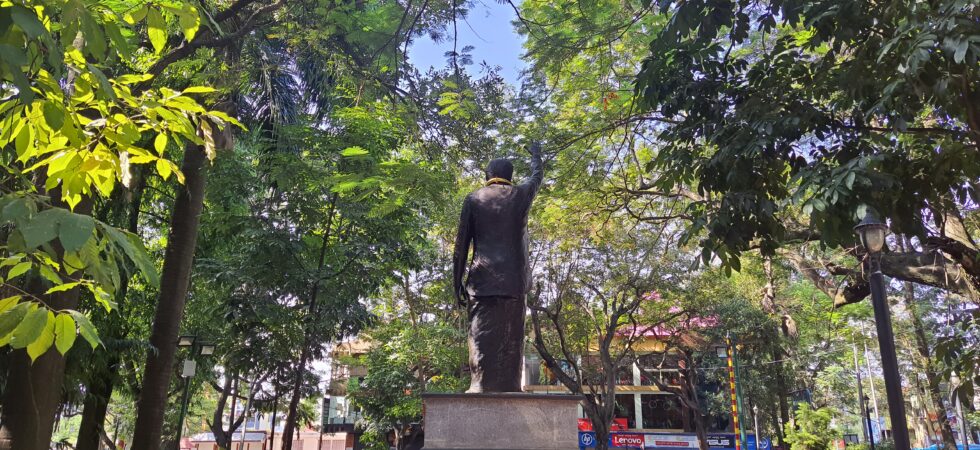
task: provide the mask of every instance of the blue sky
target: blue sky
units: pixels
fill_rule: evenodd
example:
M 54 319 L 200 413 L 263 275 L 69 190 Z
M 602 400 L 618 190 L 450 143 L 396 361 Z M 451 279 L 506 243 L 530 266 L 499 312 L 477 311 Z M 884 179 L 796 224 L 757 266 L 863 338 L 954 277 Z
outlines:
M 527 66 L 520 58 L 523 53 L 523 39 L 514 29 L 511 23 L 517 17 L 509 4 L 500 4 L 493 0 L 477 0 L 465 20 L 458 22 L 458 49 L 469 45 L 474 47 L 472 53 L 474 65 L 478 66 L 483 60 L 493 66 L 501 66 L 501 75 L 512 85 L 518 85 L 519 72 Z M 426 36 L 415 41 L 409 49 L 409 60 L 424 73 L 430 67 L 442 68 L 446 66 L 445 52 L 453 50 L 452 31 L 450 27 L 447 41 L 440 43 L 435 43 Z

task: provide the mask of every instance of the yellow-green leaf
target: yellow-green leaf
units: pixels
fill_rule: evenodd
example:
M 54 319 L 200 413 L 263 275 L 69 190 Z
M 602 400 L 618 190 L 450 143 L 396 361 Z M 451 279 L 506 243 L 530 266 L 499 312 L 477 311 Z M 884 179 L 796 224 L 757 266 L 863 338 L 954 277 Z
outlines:
M 67 283 L 59 284 L 47 290 L 44 294 L 49 294 L 57 292 L 67 291 L 73 289 L 81 283 L 79 282 L 69 282 Z
M 63 355 L 72 347 L 77 335 L 75 321 L 69 314 L 60 314 L 56 317 L 55 324 L 55 345 L 58 351 Z
M 48 320 L 48 315 L 49 311 L 47 308 L 39 307 L 35 304 L 30 304 L 31 309 L 15 328 L 10 343 L 12 347 L 17 349 L 26 347 L 37 339 L 43 331 Z
M 123 18 L 128 24 L 133 25 L 143 20 L 147 14 L 148 9 L 150 5 L 145 5 L 141 7 L 126 13 Z
M 159 133 L 154 140 L 154 147 L 158 154 L 163 155 L 167 145 L 168 139 L 167 134 L 163 133 Z
M 192 6 L 185 4 L 186 8 L 181 10 L 178 15 L 179 19 L 179 24 L 187 42 L 189 42 L 193 40 L 199 28 L 201 21 L 201 19 L 197 9 Z
M 12 308 L 17 304 L 21 297 L 20 295 L 11 296 L 0 300 L 0 314 L 1 314 Z
M 161 177 L 165 180 L 169 178 L 172 172 L 170 166 L 166 160 L 162 159 L 158 159 L 156 162 L 156 168 Z
M 192 86 L 187 88 L 182 91 L 183 94 L 200 93 L 209 93 L 217 91 L 214 88 L 205 86 Z
M 167 39 L 166 22 L 160 10 L 149 6 L 147 13 L 147 33 L 156 54 L 160 54 L 165 48 Z
M 11 268 L 6 277 L 7 281 L 11 280 L 23 274 L 28 271 L 32 266 L 32 262 L 26 261 L 18 264 Z
M 27 352 L 33 361 L 48 351 L 54 342 L 55 338 L 55 315 L 50 311 L 45 309 L 47 320 L 41 332 L 37 338 L 27 346 Z

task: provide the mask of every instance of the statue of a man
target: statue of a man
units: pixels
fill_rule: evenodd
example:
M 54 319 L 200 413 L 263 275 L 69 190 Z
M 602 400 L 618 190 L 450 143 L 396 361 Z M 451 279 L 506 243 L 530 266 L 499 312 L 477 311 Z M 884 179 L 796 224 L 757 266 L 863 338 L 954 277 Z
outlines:
M 531 175 L 517 186 L 512 183 L 513 165 L 508 159 L 494 159 L 487 165 L 485 186 L 469 194 L 464 201 L 455 246 L 453 265 L 453 280 L 456 299 L 460 305 L 468 307 L 470 325 L 468 339 L 471 385 L 467 392 L 521 392 L 521 383 L 526 297 L 530 285 L 527 224 L 530 207 L 543 179 L 543 172 L 540 146 L 536 142 L 530 146 L 531 160 Z M 473 256 L 467 271 L 467 260 L 471 243 L 473 248 Z M 464 284 L 464 272 L 469 272 Z

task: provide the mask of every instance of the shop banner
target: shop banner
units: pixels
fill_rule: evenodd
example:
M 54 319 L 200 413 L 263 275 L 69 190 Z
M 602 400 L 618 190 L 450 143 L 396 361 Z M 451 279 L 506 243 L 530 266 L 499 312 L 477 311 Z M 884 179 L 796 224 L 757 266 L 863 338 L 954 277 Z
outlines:
M 694 435 L 681 435 L 659 434 L 645 434 L 645 448 L 699 448 L 699 443 L 697 437 Z

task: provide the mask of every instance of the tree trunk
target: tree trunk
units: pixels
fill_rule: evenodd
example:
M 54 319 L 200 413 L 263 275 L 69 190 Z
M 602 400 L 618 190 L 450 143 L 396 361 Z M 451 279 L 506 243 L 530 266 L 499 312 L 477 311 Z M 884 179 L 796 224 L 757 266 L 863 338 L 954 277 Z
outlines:
M 214 413 L 213 414 L 210 428 L 214 436 L 216 444 L 220 448 L 227 448 L 230 441 L 229 436 L 223 429 L 223 415 L 229 394 L 232 390 L 232 377 L 226 374 L 223 387 L 220 392 Z
M 778 440 L 780 445 L 784 445 L 784 431 L 783 427 L 789 422 L 789 406 L 787 400 L 788 395 L 789 395 L 786 382 L 785 371 L 782 361 L 782 355 L 779 350 L 778 346 L 772 346 L 772 357 L 775 362 L 776 384 L 776 392 L 778 400 L 778 416 L 781 421 L 781 426 L 776 426 Z
M 296 369 L 296 373 L 291 391 L 291 396 L 287 411 L 286 419 L 282 436 L 282 450 L 292 450 L 293 435 L 296 428 L 297 413 L 301 395 L 302 381 L 306 371 L 306 367 L 309 357 L 309 340 L 304 338 L 304 343 Z
M 942 448 L 949 450 L 956 450 L 955 439 L 942 401 L 943 397 L 940 387 L 941 378 L 932 359 L 924 326 L 915 301 L 914 287 L 911 282 L 905 282 L 903 299 L 905 308 L 909 311 L 913 324 L 915 343 L 915 348 L 917 352 L 926 377 L 931 401 L 937 416 L 937 423 L 942 439 Z M 900 246 L 904 252 L 907 245 L 911 251 L 911 241 L 900 235 L 898 239 Z
M 111 368 L 119 363 L 119 356 L 111 355 L 107 364 L 110 370 L 106 371 L 104 367 L 100 367 L 86 386 L 86 393 L 81 421 L 75 449 L 80 450 L 100 450 L 102 446 L 102 435 L 109 402 L 115 382 L 115 374 Z
M 297 364 L 295 377 L 284 426 L 282 450 L 292 450 L 293 433 L 296 427 L 297 412 L 301 394 L 302 382 L 310 356 L 310 347 L 312 343 L 312 332 L 307 325 L 304 330 L 304 338 L 299 360 Z M 320 286 L 321 273 L 325 263 L 326 251 L 330 243 L 332 225 L 336 210 L 337 193 L 331 197 L 329 210 L 317 266 L 317 276 L 311 286 L 307 317 L 308 323 L 315 320 L 317 309 L 317 299 Z
M 105 365 L 94 369 L 96 373 L 92 375 L 86 386 L 86 396 L 84 402 L 82 417 L 76 442 L 76 450 L 100 450 L 108 406 L 116 381 L 116 372 L 121 359 L 118 354 L 113 353 L 109 357 Z M 136 184 L 132 192 L 133 196 L 129 206 L 126 228 L 129 232 L 134 233 L 138 232 L 138 222 L 146 180 L 145 172 L 139 171 Z M 109 325 L 110 339 L 121 340 L 129 334 L 122 322 L 121 311 L 114 316 L 110 316 Z M 130 278 L 126 277 L 121 280 L 121 285 L 116 298 L 117 304 L 122 308 L 126 300 Z
M 32 362 L 25 349 L 14 350 L 9 355 L 9 365 L 6 384 L 2 400 L 3 406 L 0 417 L 0 450 L 49 450 L 57 410 L 61 401 L 65 364 L 65 358 L 53 347 Z M 48 307 L 55 310 L 62 309 L 78 309 L 80 292 L 77 288 L 48 295 L 42 294 L 47 290 L 38 282 L 29 283 L 28 290 L 45 299 Z M 92 206 L 91 200 L 86 198 L 77 207 L 75 212 L 81 214 L 90 214 Z M 55 207 L 62 207 L 59 191 L 50 192 Z M 67 274 L 62 273 L 62 278 L 68 278 Z
M 155 314 L 150 341 L 155 350 L 148 353 L 146 362 L 133 439 L 133 448 L 143 450 L 158 450 L 160 446 L 164 415 L 167 404 L 167 394 L 172 376 L 178 333 L 188 289 L 196 244 L 200 217 L 203 207 L 206 178 L 205 166 L 207 161 L 203 146 L 190 144 L 186 146 L 181 169 L 185 177 L 185 182 L 174 203 L 169 236 L 160 282 L 160 292 Z
M 276 426 L 277 417 L 280 395 L 278 389 L 276 391 L 274 400 L 273 409 L 271 423 L 271 427 L 269 447 L 270 450 L 275 450 L 274 444 L 275 440 Z

